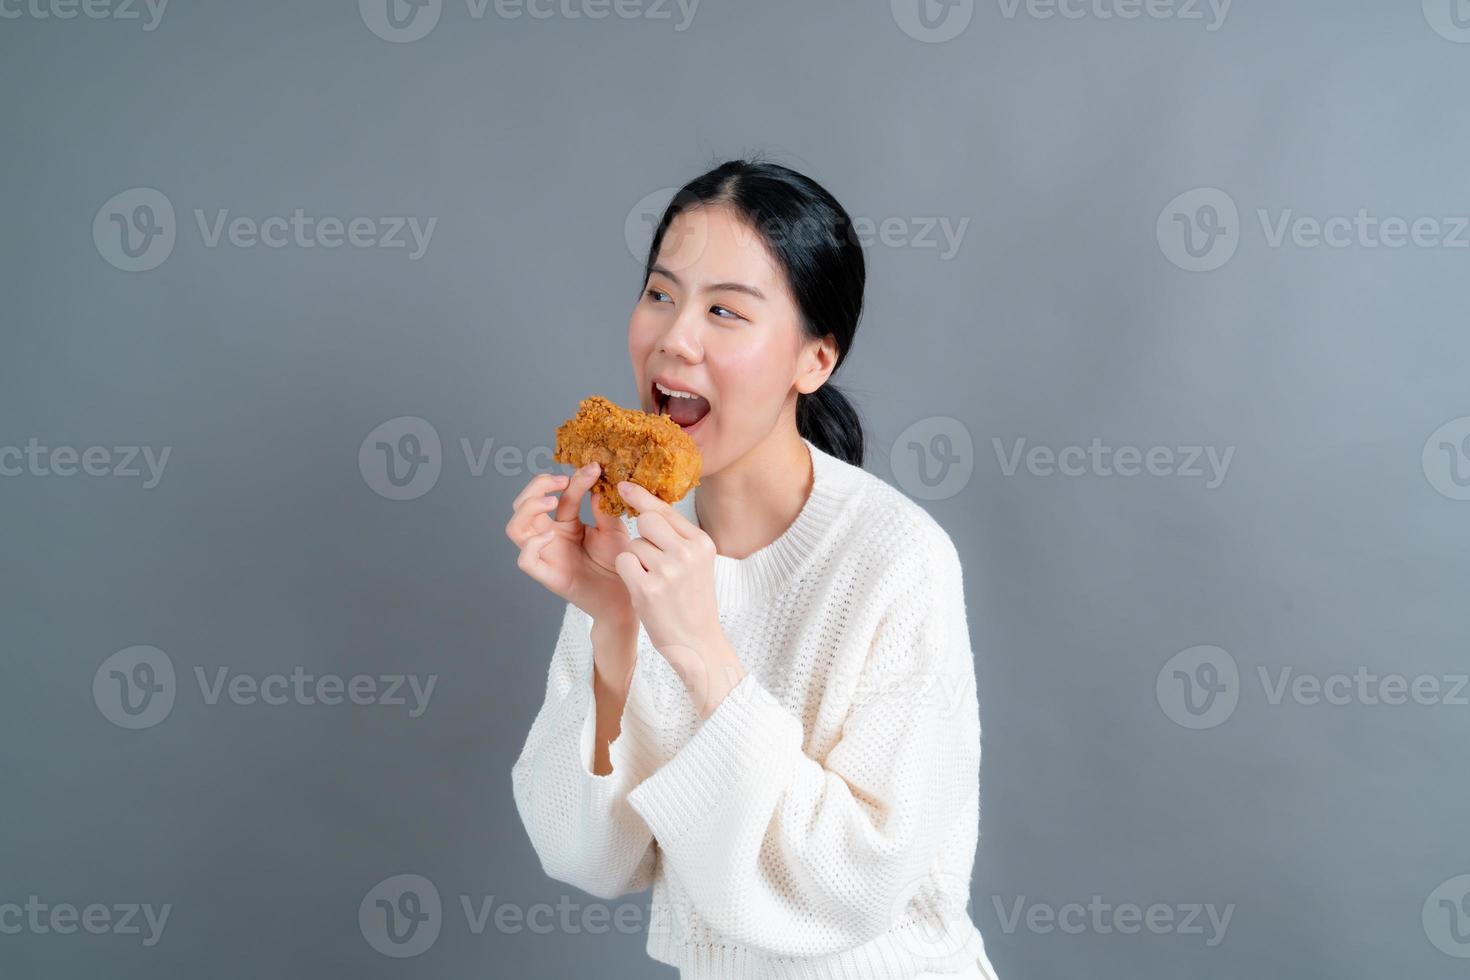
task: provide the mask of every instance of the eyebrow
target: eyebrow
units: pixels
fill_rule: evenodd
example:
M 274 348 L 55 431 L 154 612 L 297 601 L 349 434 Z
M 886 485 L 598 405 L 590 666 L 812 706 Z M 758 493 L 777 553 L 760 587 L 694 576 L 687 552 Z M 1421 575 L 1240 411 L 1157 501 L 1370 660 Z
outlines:
M 733 291 L 748 294 L 763 301 L 768 297 L 755 287 L 741 283 L 733 282 L 712 283 L 708 288 L 709 291 Z M 682 282 L 674 273 L 659 265 L 655 265 L 650 268 L 650 273 L 657 273 L 671 280 L 677 285 L 684 286 Z

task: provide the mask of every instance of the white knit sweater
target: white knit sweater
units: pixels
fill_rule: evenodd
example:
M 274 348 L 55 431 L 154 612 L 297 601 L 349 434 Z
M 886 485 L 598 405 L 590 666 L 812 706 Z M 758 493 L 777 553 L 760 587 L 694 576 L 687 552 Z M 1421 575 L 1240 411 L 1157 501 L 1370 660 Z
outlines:
M 511 774 L 517 809 L 546 874 L 606 900 L 653 886 L 647 950 L 653 959 L 679 968 L 682 979 L 906 980 L 923 972 L 995 975 L 967 909 L 979 824 L 980 724 L 960 562 L 950 538 L 928 513 L 881 479 L 804 441 L 813 459 L 814 487 L 795 521 L 775 541 L 742 560 L 716 555 L 715 586 L 721 625 L 748 674 L 701 724 L 682 681 L 639 629 L 637 660 L 618 738 L 609 745 L 610 775 L 592 774 L 596 716 L 589 616 L 568 603 L 550 666 L 546 695 Z M 675 507 L 693 522 L 695 490 Z

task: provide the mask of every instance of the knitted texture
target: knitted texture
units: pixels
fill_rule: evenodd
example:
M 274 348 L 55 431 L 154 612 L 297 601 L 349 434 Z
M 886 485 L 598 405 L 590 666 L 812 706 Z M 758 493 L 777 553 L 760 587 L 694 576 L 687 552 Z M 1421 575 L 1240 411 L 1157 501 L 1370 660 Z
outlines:
M 777 540 L 744 559 L 716 556 L 716 594 L 722 628 L 748 673 L 701 724 L 681 679 L 639 630 L 637 660 L 618 736 L 608 747 L 612 773 L 592 774 L 596 716 L 589 616 L 568 603 L 551 661 L 545 697 L 511 775 L 517 809 L 546 875 L 606 900 L 653 886 L 647 949 L 650 957 L 678 968 L 682 978 L 907 979 L 922 973 L 994 972 L 966 906 L 979 829 L 980 723 L 960 561 L 950 538 L 928 513 L 887 483 L 805 441 L 813 462 L 813 488 L 797 519 Z M 696 524 L 695 490 L 675 507 Z

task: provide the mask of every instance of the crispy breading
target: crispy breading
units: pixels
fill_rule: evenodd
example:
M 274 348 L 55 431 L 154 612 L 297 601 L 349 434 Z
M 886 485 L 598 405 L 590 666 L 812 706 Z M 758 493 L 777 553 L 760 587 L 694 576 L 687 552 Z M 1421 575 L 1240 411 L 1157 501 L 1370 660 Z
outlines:
M 594 395 L 583 399 L 576 414 L 557 428 L 554 460 L 579 468 L 593 460 L 601 464 L 601 473 L 592 488 L 602 495 L 603 511 L 613 516 L 638 512 L 616 491 L 616 484 L 625 479 L 642 486 L 669 504 L 681 499 L 698 484 L 703 460 L 694 441 L 671 417 L 622 408 L 602 396 Z

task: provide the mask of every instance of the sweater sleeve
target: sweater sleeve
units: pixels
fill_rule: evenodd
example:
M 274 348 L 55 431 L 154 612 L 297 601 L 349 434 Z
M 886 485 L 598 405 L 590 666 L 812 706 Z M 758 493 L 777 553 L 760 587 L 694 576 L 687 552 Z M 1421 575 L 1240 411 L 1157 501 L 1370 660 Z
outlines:
M 651 772 L 647 751 L 625 724 L 619 736 L 608 745 L 612 773 L 598 776 L 592 772 L 596 726 L 590 616 L 569 602 L 550 664 L 546 695 L 512 771 L 513 793 L 519 815 L 546 874 L 605 900 L 645 889 L 652 883 L 656 849 L 649 827 L 627 804 L 627 790 Z
M 732 689 L 679 752 L 629 794 L 629 802 L 651 828 L 670 872 L 686 887 L 698 912 L 722 935 L 775 956 L 823 956 L 863 944 L 892 927 L 931 867 L 948 833 L 978 791 L 979 718 L 959 559 L 943 532 L 914 560 L 895 563 L 909 581 L 886 606 L 867 654 L 839 740 L 821 761 L 803 751 L 804 727 L 750 672 Z

